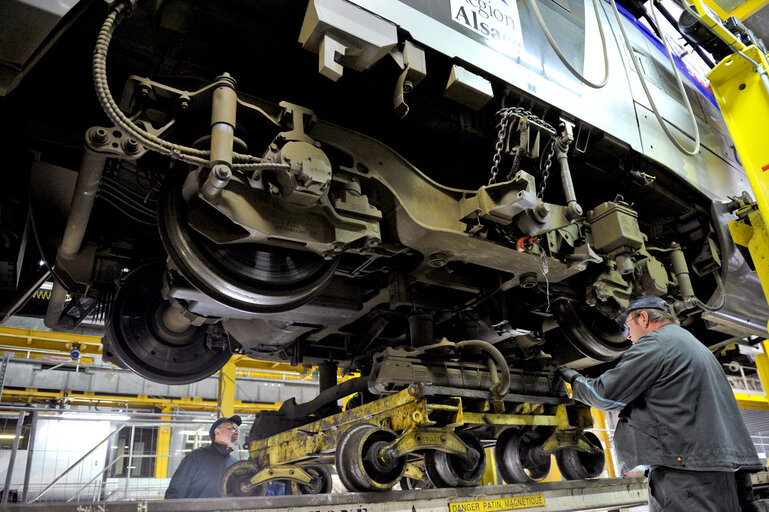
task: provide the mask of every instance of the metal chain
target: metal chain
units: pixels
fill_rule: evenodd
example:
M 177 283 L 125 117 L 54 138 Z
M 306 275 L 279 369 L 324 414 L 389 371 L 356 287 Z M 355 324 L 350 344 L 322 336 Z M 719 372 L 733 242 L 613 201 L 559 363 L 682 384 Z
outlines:
M 547 181 L 549 177 L 549 170 L 552 164 L 552 157 L 554 156 L 555 146 L 555 139 L 551 139 L 550 148 L 547 154 L 546 160 L 544 166 L 542 170 L 542 175 L 539 189 L 537 195 L 538 199 L 543 199 L 544 193 L 547 185 Z
M 499 164 L 501 160 L 502 153 L 504 146 L 504 142 L 509 121 L 510 116 L 506 113 L 504 113 L 500 121 L 500 128 L 498 132 L 497 141 L 495 145 L 495 153 L 493 157 L 493 164 L 490 173 L 489 185 L 496 183 L 496 178 L 499 171 Z
M 552 136 L 555 136 L 557 132 L 553 126 L 524 108 L 520 107 L 508 107 L 497 112 L 497 116 L 501 116 L 499 129 L 495 146 L 495 153 L 493 157 L 493 163 L 490 173 L 489 185 L 496 183 L 496 179 L 499 171 L 498 167 L 501 160 L 507 130 L 509 125 L 509 121 L 511 117 L 525 118 L 530 124 L 542 131 L 546 132 Z M 554 148 L 551 147 L 551 152 L 548 156 L 546 169 L 549 169 L 549 164 L 553 155 Z

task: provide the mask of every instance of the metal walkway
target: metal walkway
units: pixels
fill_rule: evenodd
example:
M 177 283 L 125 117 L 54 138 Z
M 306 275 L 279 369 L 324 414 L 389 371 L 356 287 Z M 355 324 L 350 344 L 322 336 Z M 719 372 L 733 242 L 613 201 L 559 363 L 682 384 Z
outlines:
M 468 488 L 437 489 L 376 493 L 346 493 L 309 496 L 281 496 L 277 497 L 192 499 L 165 501 L 144 501 L 89 503 L 44 503 L 9 505 L 0 508 L 0 512 L 23 511 L 58 512 L 200 512 L 223 511 L 358 512 L 482 512 L 520 510 L 531 510 L 541 512 L 572 511 L 599 511 L 647 504 L 647 484 L 645 478 L 613 478 L 588 481 L 554 482 L 526 485 L 503 485 Z

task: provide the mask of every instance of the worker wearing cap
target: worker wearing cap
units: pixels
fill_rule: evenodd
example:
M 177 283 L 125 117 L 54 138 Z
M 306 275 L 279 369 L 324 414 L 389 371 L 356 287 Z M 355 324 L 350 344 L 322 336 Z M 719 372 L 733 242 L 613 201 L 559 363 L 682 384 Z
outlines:
M 239 431 L 238 427 L 243 423 L 238 415 L 228 417 L 218 418 L 212 425 L 209 431 L 212 443 L 194 450 L 183 459 L 172 478 L 165 494 L 165 499 L 219 497 L 218 488 L 219 482 L 226 469 L 238 460 L 231 453 L 237 446 Z
M 639 466 L 649 467 L 649 511 L 740 511 L 753 497 L 747 472 L 762 467 L 730 386 L 718 361 L 709 350 L 690 333 L 677 324 L 666 302 L 659 297 L 643 296 L 632 301 L 616 322 L 625 327 L 632 346 L 623 355 L 616 366 L 596 378 L 587 378 L 567 367 L 558 368 L 561 377 L 571 384 L 574 398 L 592 407 L 604 410 L 621 410 L 614 440 L 622 474 Z

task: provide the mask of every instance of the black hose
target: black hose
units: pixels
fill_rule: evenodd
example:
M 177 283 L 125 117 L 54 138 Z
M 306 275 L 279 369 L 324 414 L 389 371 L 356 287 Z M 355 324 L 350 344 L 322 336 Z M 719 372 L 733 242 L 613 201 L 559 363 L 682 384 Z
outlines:
M 492 344 L 482 340 L 466 340 L 456 344 L 457 350 L 463 350 L 469 348 L 478 349 L 490 355 L 499 368 L 502 374 L 499 381 L 492 385 L 490 391 L 498 397 L 502 398 L 509 392 L 510 384 L 510 369 L 502 353 Z

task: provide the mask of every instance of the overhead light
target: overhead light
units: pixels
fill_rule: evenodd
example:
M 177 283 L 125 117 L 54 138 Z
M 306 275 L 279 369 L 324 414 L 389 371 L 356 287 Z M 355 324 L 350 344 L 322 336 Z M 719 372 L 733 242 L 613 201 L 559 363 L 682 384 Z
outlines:
M 66 412 L 59 416 L 60 419 L 69 419 L 92 420 L 126 421 L 131 419 L 131 416 L 125 414 L 103 413 L 88 413 Z
M 16 438 L 17 437 L 13 434 L 0 434 L 0 440 L 4 440 L 8 439 L 12 440 Z M 24 437 L 24 435 L 20 435 L 20 439 Z

